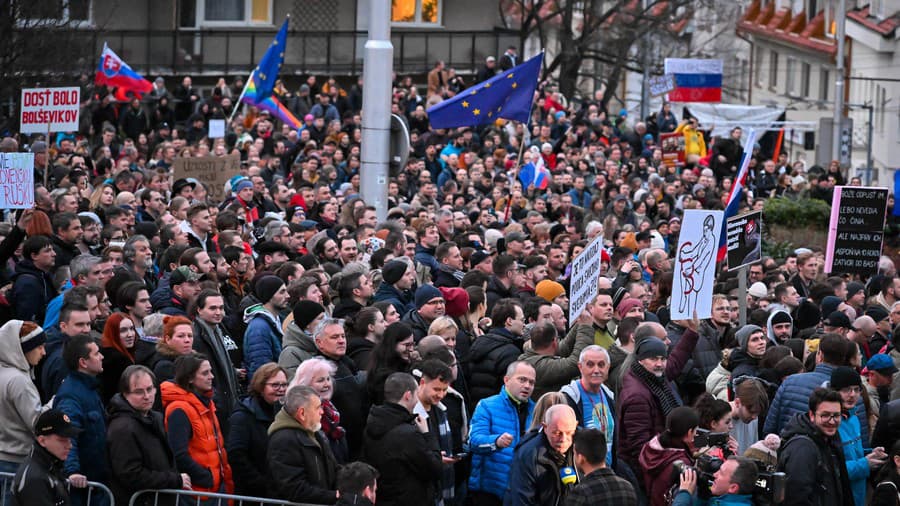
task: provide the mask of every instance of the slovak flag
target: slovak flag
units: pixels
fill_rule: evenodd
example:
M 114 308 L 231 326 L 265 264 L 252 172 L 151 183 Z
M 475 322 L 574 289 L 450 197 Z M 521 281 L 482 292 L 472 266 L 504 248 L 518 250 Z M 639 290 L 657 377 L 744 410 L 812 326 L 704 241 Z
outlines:
M 152 90 L 152 84 L 137 73 L 105 44 L 95 76 L 95 84 L 116 87 L 116 99 L 124 101 L 128 100 L 126 93 L 130 91 L 139 96 Z
M 750 158 L 752 157 L 756 136 L 755 130 L 751 129 L 748 133 L 747 139 L 744 146 L 744 155 L 737 175 L 731 189 L 725 210 L 717 255 L 717 262 L 723 262 L 727 253 L 727 223 L 728 219 L 736 215 L 740 207 L 743 191 L 745 190 Z
M 519 174 L 519 178 L 522 183 L 523 187 L 526 191 L 531 184 L 536 189 L 543 190 L 548 187 L 550 180 L 550 173 L 546 168 L 539 150 L 535 146 L 532 149 L 532 161 L 521 167 Z

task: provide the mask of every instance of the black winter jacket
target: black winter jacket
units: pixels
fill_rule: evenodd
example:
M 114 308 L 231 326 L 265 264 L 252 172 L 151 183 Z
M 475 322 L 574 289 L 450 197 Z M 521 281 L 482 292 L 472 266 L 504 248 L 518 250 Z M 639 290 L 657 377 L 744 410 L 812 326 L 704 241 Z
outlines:
M 182 478 L 176 467 L 174 456 L 167 439 L 162 415 L 152 410 L 148 416 L 143 416 L 132 408 L 121 394 L 115 394 L 108 405 L 109 421 L 107 429 L 107 455 L 110 463 L 111 475 L 109 484 L 117 504 L 127 504 L 133 494 L 139 490 L 150 489 L 180 489 L 182 485 Z M 147 505 L 154 504 L 154 495 L 146 495 L 139 505 Z M 168 501 L 163 497 L 160 504 L 175 504 L 174 497 Z
M 63 463 L 41 446 L 35 442 L 31 453 L 18 469 L 12 484 L 12 492 L 18 505 L 67 506 L 71 504 L 67 490 L 66 479 L 62 469 Z
M 778 471 L 785 472 L 788 478 L 784 506 L 806 505 L 813 506 L 836 506 L 854 503 L 840 437 L 836 434 L 831 438 L 827 438 L 812 422 L 806 412 L 794 415 L 781 434 L 782 441 L 778 456 Z
M 442 474 L 442 464 L 440 450 L 436 443 L 419 431 L 414 422 L 415 415 L 399 404 L 386 403 L 379 406 L 374 406 L 370 412 L 365 430 L 363 460 L 376 468 L 379 472 L 377 501 L 379 506 L 417 506 L 430 503 L 435 496 L 435 484 Z
M 326 438 L 321 432 L 314 433 L 315 441 L 310 435 L 292 416 L 281 410 L 275 415 L 275 419 L 269 430 L 269 439 L 268 456 L 270 473 L 277 490 L 279 498 L 293 502 L 334 505 L 337 500 L 335 488 L 337 465 Z
M 471 378 L 469 382 L 469 390 L 472 406 L 482 399 L 496 394 L 500 389 L 507 367 L 521 355 L 523 350 L 523 340 L 501 327 L 494 327 L 489 333 L 477 338 L 472 345 L 470 352 L 470 362 Z
M 236 494 L 257 497 L 270 497 L 276 488 L 269 471 L 267 456 L 269 438 L 267 431 L 274 419 L 274 408 L 255 396 L 244 399 L 236 408 L 229 421 L 230 430 L 227 437 L 226 448 L 234 479 Z
M 542 431 L 531 431 L 523 438 L 515 450 L 515 456 L 510 473 L 510 479 L 505 498 L 504 504 L 515 505 L 526 505 L 530 504 L 551 506 L 564 504 L 565 498 L 571 485 L 563 485 L 560 479 L 560 472 L 563 467 L 573 467 L 573 458 L 571 449 L 566 455 L 559 455 L 550 448 Z
M 15 314 L 17 319 L 34 322 L 43 325 L 47 306 L 52 299 L 57 295 L 52 278 L 50 274 L 35 267 L 31 259 L 25 259 L 16 265 L 13 288 L 8 298 L 12 301 L 15 307 Z
M 202 323 L 198 320 L 194 321 L 193 330 L 194 334 L 193 349 L 209 359 L 214 377 L 213 381 L 214 389 L 213 400 L 216 406 L 216 414 L 223 432 L 227 436 L 229 432 L 229 418 L 238 403 L 240 395 L 240 386 L 235 372 L 235 368 L 221 338 L 212 334 L 213 329 L 210 325 Z M 218 330 L 225 336 L 228 332 L 220 325 Z

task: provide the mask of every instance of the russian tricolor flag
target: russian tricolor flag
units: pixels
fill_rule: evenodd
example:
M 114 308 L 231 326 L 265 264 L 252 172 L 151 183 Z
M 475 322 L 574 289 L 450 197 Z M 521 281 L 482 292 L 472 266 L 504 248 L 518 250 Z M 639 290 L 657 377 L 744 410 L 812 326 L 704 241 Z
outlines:
M 730 191 L 724 214 L 717 256 L 717 262 L 721 262 L 725 259 L 727 252 L 727 223 L 728 219 L 736 215 L 739 209 L 743 192 L 746 187 L 746 181 L 748 173 L 749 163 L 753 153 L 753 147 L 756 141 L 756 132 L 752 128 L 748 133 L 747 139 L 744 146 L 744 154 L 742 159 L 740 168 Z
M 119 100 L 127 100 L 125 93 L 129 91 L 139 95 L 152 91 L 152 84 L 134 71 L 105 44 L 95 76 L 95 84 L 118 88 L 115 97 Z
M 528 187 L 533 185 L 535 189 L 542 190 L 546 189 L 549 185 L 550 179 L 550 175 L 544 164 L 543 159 L 538 148 L 532 146 L 532 161 L 522 166 L 519 173 L 519 179 L 522 183 L 524 189 L 527 191 Z
M 723 66 L 722 60 L 666 58 L 664 68 L 665 74 L 675 75 L 676 89 L 668 93 L 667 101 L 676 102 L 721 102 Z

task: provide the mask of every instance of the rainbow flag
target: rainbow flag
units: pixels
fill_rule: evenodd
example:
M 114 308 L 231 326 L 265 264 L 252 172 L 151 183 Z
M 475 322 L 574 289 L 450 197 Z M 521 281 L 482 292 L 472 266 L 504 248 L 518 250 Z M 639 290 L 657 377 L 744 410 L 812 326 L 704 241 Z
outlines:
M 268 111 L 282 121 L 287 124 L 292 128 L 299 129 L 302 127 L 302 122 L 296 118 L 290 110 L 279 101 L 276 95 L 271 95 L 262 100 L 258 100 L 252 73 L 250 79 L 248 79 L 241 101 L 259 108 Z

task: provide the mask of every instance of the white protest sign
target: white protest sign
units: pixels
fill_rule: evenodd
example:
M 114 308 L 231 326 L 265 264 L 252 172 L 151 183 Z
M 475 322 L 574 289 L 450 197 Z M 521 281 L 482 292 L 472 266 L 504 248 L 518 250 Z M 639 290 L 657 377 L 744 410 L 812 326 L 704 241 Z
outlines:
M 25 133 L 67 132 L 78 130 L 80 105 L 80 87 L 63 87 L 61 88 L 44 88 L 22 89 L 21 99 L 20 132 Z
M 666 74 L 666 75 L 650 77 L 649 81 L 650 93 L 653 97 L 661 95 L 671 92 L 676 88 L 676 82 L 674 74 Z
M 223 138 L 225 135 L 225 119 L 210 119 L 209 122 L 209 127 L 208 136 L 210 139 L 217 138 Z
M 572 261 L 570 284 L 569 322 L 572 326 L 588 304 L 598 295 L 598 280 L 601 268 L 601 254 L 603 246 L 602 236 L 598 236 Z
M 687 210 L 684 214 L 675 263 L 671 304 L 671 318 L 675 320 L 692 318 L 695 310 L 699 319 L 711 317 L 712 296 L 715 279 L 716 259 L 724 215 L 723 211 Z
M 29 209 L 34 207 L 34 153 L 0 153 L 0 208 L 11 209 Z

